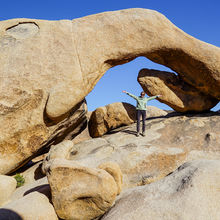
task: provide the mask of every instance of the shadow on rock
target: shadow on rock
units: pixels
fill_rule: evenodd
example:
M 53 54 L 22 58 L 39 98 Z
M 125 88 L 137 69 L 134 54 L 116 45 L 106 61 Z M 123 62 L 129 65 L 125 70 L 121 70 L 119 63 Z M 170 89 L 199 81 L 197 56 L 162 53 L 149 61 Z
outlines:
M 49 198 L 50 201 L 51 199 L 51 193 L 49 184 L 42 184 L 44 185 L 37 186 L 28 190 L 24 193 L 24 197 L 25 196 L 31 193 L 36 191 L 43 194 Z
M 41 168 L 42 170 L 42 164 L 40 164 L 38 168 L 35 170 L 34 175 L 34 179 L 37 180 L 42 178 L 46 176 L 42 173 Z
M 5 220 L 22 220 L 21 216 L 15 212 L 11 210 L 2 208 L 0 210 L 0 219 Z

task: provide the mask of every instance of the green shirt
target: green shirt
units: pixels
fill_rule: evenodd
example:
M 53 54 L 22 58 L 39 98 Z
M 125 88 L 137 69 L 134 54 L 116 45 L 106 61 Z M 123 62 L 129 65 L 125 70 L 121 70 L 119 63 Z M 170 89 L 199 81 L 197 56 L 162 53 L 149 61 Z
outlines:
M 143 97 L 143 99 L 140 95 L 139 97 L 127 92 L 126 94 L 130 96 L 136 100 L 137 101 L 136 108 L 138 110 L 146 110 L 147 108 L 147 102 L 154 99 L 158 97 L 159 96 L 153 96 L 146 98 L 148 97 Z

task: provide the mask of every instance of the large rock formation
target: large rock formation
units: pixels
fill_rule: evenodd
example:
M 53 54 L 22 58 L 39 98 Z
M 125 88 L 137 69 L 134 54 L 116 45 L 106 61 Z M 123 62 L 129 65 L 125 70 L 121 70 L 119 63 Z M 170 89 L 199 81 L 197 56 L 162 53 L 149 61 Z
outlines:
M 70 122 L 70 118 L 77 103 L 81 102 L 107 70 L 116 65 L 128 62 L 139 56 L 145 56 L 151 60 L 169 67 L 176 72 L 181 75 L 182 79 L 207 94 L 220 100 L 220 49 L 216 47 L 198 40 L 188 35 L 176 27 L 163 15 L 155 11 L 143 9 L 129 9 L 120 11 L 103 13 L 73 20 L 48 21 L 29 19 L 14 19 L 0 22 L 0 75 L 1 79 L 0 94 L 0 173 L 6 173 L 16 168 L 46 143 L 56 137 L 63 138 L 77 123 Z
M 54 205 L 56 212 L 60 218 L 65 219 L 93 219 L 102 215 L 112 206 L 116 198 L 116 195 L 120 193 L 120 182 L 115 180 L 118 180 L 117 169 L 119 167 L 114 167 L 111 170 L 106 164 L 100 165 L 100 169 L 91 168 L 83 166 L 78 163 L 69 160 L 61 159 L 54 159 L 49 168 L 47 175 L 48 179 L 51 189 L 53 205 Z
M 219 100 L 220 98 L 220 82 L 219 78 L 220 74 L 220 48 L 211 45 L 196 39 L 185 33 L 174 25 L 163 15 L 155 11 L 143 9 L 129 9 L 113 12 L 108 12 L 73 20 L 73 29 L 75 42 L 80 62 L 86 89 L 91 90 L 107 69 L 116 65 L 126 63 L 139 56 L 144 56 L 157 63 L 167 66 L 177 73 L 181 75 L 182 79 L 207 94 L 211 95 Z
M 220 194 L 219 190 L 220 174 L 220 160 L 202 160 L 200 161 L 195 161 L 191 163 L 187 163 L 181 166 L 173 173 L 162 180 L 143 187 L 137 187 L 129 190 L 121 195 L 116 202 L 115 206 L 101 219 L 104 220 L 131 220 L 135 219 L 142 220 L 156 220 L 160 219 L 169 220 L 177 220 L 181 219 L 185 220 L 194 219 L 206 220 L 209 219 L 216 220 L 220 219 Z
M 145 92 L 150 96 L 155 96 L 153 95 L 162 94 L 159 98 L 160 101 L 168 105 L 178 112 L 184 112 L 195 111 L 199 112 L 208 110 L 215 106 L 218 102 L 218 100 L 209 95 L 203 93 L 194 87 L 189 84 L 185 82 L 178 76 L 173 73 L 169 72 L 155 70 L 147 69 L 142 69 L 139 73 L 138 77 L 138 81 L 142 87 Z

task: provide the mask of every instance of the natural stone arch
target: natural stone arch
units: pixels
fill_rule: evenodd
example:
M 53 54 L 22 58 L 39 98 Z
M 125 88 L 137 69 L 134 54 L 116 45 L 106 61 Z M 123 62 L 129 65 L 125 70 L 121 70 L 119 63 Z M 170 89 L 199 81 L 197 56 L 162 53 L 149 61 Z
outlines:
M 82 101 L 108 69 L 116 65 L 128 62 L 139 56 L 144 56 L 153 61 L 169 67 L 180 75 L 182 79 L 208 95 L 220 100 L 220 49 L 216 47 L 198 40 L 188 35 L 176 27 L 163 15 L 155 11 L 144 9 L 129 9 L 119 11 L 102 13 L 72 20 L 50 21 L 31 19 L 14 19 L 0 22 L 0 75 L 1 79 L 0 94 L 0 164 L 4 165 L 0 173 L 6 173 L 15 168 L 46 144 L 54 134 L 59 135 L 59 128 L 65 128 L 75 106 Z M 21 33 L 11 35 L 7 32 L 13 27 L 19 27 L 19 24 L 24 24 L 29 30 L 25 36 Z M 44 113 L 50 119 L 49 126 L 45 123 Z
M 90 16 L 80 19 L 73 20 L 73 25 L 79 30 L 76 35 L 76 45 L 79 56 L 82 72 L 86 83 L 86 87 L 90 92 L 97 82 L 108 69 L 114 66 L 128 62 L 139 56 L 144 56 L 155 62 L 166 66 L 173 70 L 180 75 L 182 79 L 195 87 L 199 90 L 216 98 L 219 99 L 220 84 L 219 79 L 219 70 L 220 50 L 219 48 L 198 40 L 185 33 L 174 25 L 163 15 L 155 11 L 140 9 L 131 9 L 121 11 L 104 13 Z M 84 45 L 82 42 L 88 42 Z M 86 31 L 86 36 L 83 32 Z M 91 45 L 88 50 L 88 45 Z
M 43 89 L 48 96 L 45 112 L 50 119 L 55 120 L 64 115 L 85 97 L 94 87 L 98 81 L 108 69 L 114 66 L 128 62 L 140 56 L 144 56 L 155 62 L 166 66 L 173 70 L 180 75 L 182 79 L 204 93 L 212 96 L 219 100 L 220 98 L 220 75 L 219 71 L 220 67 L 220 49 L 214 46 L 198 40 L 187 34 L 178 28 L 173 24 L 164 16 L 156 11 L 144 9 L 129 9 L 119 11 L 102 13 L 72 20 L 52 21 L 46 21 L 30 19 L 15 19 L 7 21 L 1 21 L 0 26 L 1 42 L 8 37 L 7 30 L 20 24 L 30 23 L 35 25 L 39 31 L 24 40 L 20 34 L 18 39 L 14 38 L 13 49 L 9 46 L 3 46 L 0 51 L 3 58 L 0 62 L 2 69 L 2 73 L 7 73 L 13 77 L 19 73 L 21 78 L 30 81 L 26 74 L 31 74 L 32 78 L 30 84 L 35 84 L 33 89 Z M 15 63 L 14 66 L 7 65 L 8 62 Z

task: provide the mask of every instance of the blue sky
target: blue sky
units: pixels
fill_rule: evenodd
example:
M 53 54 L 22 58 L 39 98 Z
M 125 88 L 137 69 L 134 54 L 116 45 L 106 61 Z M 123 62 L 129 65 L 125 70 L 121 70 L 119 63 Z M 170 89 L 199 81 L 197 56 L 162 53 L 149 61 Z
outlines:
M 10 1 L 1 1 L 0 16 L 0 20 L 4 20 L 14 18 L 30 18 L 51 20 L 68 19 L 72 19 L 102 12 L 131 8 L 144 8 L 156 10 L 165 15 L 168 19 L 185 32 L 201 40 L 212 44 L 219 47 L 220 45 L 220 0 L 183 0 L 185 1 L 177 0 L 112 0 L 108 1 L 100 0 L 83 0 L 79 1 L 71 0 L 13 0 Z M 135 101 L 121 92 L 122 90 L 126 90 L 137 95 L 141 92 L 141 88 L 137 81 L 137 75 L 139 70 L 143 68 L 150 68 L 162 70 L 169 70 L 165 67 L 154 63 L 143 57 L 140 57 L 129 63 L 115 67 L 106 72 L 106 73 L 98 83 L 90 94 L 86 97 L 88 105 L 88 109 L 91 111 L 101 106 L 115 102 L 128 102 L 135 105 Z M 156 101 L 149 102 L 149 105 L 153 105 L 165 109 L 170 109 L 169 107 Z M 220 103 L 213 109 L 216 110 L 220 109 Z

